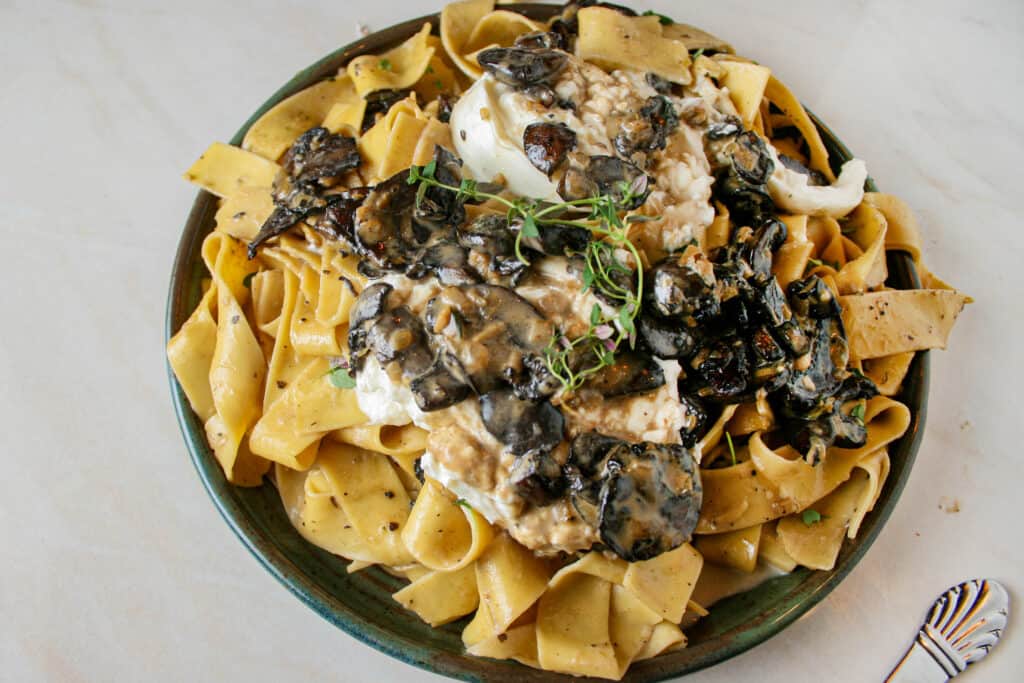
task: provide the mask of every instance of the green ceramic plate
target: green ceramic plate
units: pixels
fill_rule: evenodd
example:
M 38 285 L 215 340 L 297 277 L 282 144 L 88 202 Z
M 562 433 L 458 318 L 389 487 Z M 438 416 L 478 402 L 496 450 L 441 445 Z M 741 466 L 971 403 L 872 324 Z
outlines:
M 237 488 L 227 483 L 205 440 L 203 426 L 191 410 L 180 387 L 168 369 L 174 406 L 190 456 L 215 505 L 246 547 L 290 591 L 328 621 L 375 648 L 408 663 L 458 679 L 489 682 L 580 680 L 531 669 L 515 663 L 466 656 L 459 636 L 465 621 L 433 629 L 393 601 L 389 595 L 403 583 L 376 569 L 346 574 L 345 561 L 305 542 L 290 526 L 274 488 L 270 484 L 254 489 Z M 687 631 L 690 647 L 633 665 L 626 679 L 633 681 L 657 681 L 687 673 L 724 661 L 777 634 L 824 598 L 852 569 L 868 549 L 891 512 L 908 477 L 922 433 L 928 384 L 928 354 L 920 353 L 911 367 L 901 398 L 910 407 L 913 418 L 907 434 L 890 448 L 892 469 L 876 507 L 866 518 L 855 541 L 845 543 L 834 570 L 826 572 L 801 569 L 716 604 L 709 616 Z M 205 270 L 199 253 L 202 240 L 213 229 L 216 197 L 200 191 L 186 222 L 171 276 L 165 329 L 168 338 L 181 327 L 199 300 Z M 282 99 L 329 76 L 355 56 L 387 50 L 413 34 L 427 20 L 437 27 L 437 15 L 412 20 L 366 37 L 328 55 L 296 75 L 255 112 L 230 141 L 239 145 L 246 130 L 258 117 Z M 896 288 L 920 287 L 912 261 L 905 253 L 889 252 L 889 285 Z M 828 128 L 816 120 L 836 166 L 853 156 Z M 543 20 L 555 11 L 552 5 L 525 4 L 506 7 Z

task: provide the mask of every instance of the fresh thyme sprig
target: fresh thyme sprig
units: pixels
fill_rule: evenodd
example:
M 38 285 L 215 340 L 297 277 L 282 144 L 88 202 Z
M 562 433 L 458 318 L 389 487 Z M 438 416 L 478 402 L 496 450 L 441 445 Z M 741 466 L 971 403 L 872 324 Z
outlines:
M 608 316 L 597 303 L 592 308 L 587 333 L 570 340 L 557 329 L 544 352 L 545 365 L 569 393 L 578 389 L 589 377 L 615 362 L 615 354 L 623 344 L 635 345 L 636 322 L 643 294 L 643 262 L 637 248 L 628 238 L 629 223 L 647 220 L 647 216 L 622 216 L 646 193 L 647 177 L 642 175 L 632 183 L 620 182 L 617 195 L 608 194 L 556 203 L 528 198 L 509 198 L 483 188 L 475 180 L 463 179 L 458 187 L 436 179 L 436 160 L 422 166 L 411 166 L 407 181 L 410 185 L 419 183 L 417 190 L 417 204 L 421 201 L 428 188 L 435 187 L 456 193 L 457 200 L 494 201 L 505 207 L 509 224 L 518 226 L 514 246 L 515 255 L 524 264 L 530 263 L 521 250 L 523 239 L 539 238 L 541 225 L 569 226 L 587 229 L 595 236 L 581 255 L 584 263 L 582 278 L 584 292 L 594 289 L 615 312 Z M 633 263 L 631 267 L 619 259 L 618 251 L 626 251 Z M 633 288 L 626 284 L 631 276 L 634 280 Z

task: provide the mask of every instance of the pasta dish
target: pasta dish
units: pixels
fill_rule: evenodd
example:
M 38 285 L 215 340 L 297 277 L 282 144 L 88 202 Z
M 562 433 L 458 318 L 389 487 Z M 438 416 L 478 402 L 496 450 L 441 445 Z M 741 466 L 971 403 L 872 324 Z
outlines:
M 334 76 L 281 101 L 250 126 L 240 147 L 215 142 L 185 176 L 219 198 L 215 227 L 201 246 L 209 277 L 199 304 L 166 348 L 170 364 L 227 479 L 237 486 L 275 485 L 293 527 L 305 540 L 348 560 L 349 573 L 376 567 L 409 581 L 393 599 L 434 627 L 467 617 L 461 634 L 468 653 L 570 674 L 620 679 L 632 663 L 687 645 L 684 632 L 721 596 L 798 566 L 827 571 L 876 502 L 889 470 L 888 446 L 905 433 L 912 415 L 898 397 L 915 351 L 943 347 L 966 298 L 923 268 L 917 224 L 908 208 L 895 196 L 866 191 L 867 166 L 856 158 L 836 168 L 811 117 L 770 68 L 738 56 L 729 44 L 687 24 L 605 3 L 571 1 L 549 22 L 536 21 L 485 0 L 465 0 L 443 8 L 438 35 L 429 24 L 387 53 L 357 56 Z M 906 250 L 916 261 L 924 288 L 900 291 L 886 286 L 888 250 Z

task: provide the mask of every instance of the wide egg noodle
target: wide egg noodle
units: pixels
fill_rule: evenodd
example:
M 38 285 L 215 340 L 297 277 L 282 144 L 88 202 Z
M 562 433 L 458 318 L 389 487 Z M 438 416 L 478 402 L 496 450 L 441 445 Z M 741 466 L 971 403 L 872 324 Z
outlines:
M 269 463 L 253 455 L 243 444 L 244 436 L 258 419 L 261 411 L 261 395 L 266 366 L 262 349 L 242 308 L 250 292 L 243 284 L 246 276 L 255 272 L 255 265 L 246 259 L 244 244 L 215 231 L 207 237 L 202 246 L 202 256 L 213 278 L 217 293 L 217 326 L 216 339 L 210 365 L 209 379 L 215 414 L 208 418 L 204 426 L 208 440 L 228 480 L 238 485 L 255 486 L 261 484 L 262 476 L 269 468 Z
M 689 544 L 683 544 L 677 548 L 646 561 L 630 563 L 623 578 L 623 586 L 629 590 L 664 619 L 673 623 L 680 623 L 703 564 L 703 557 Z
M 417 104 L 414 94 L 395 104 L 364 134 L 357 141 L 362 160 L 361 174 L 371 182 L 378 182 L 387 178 L 399 171 L 410 166 L 420 137 L 427 125 L 427 117 Z
M 782 82 L 772 75 L 766 84 L 764 94 L 768 101 L 780 109 L 793 125 L 798 129 L 809 149 L 811 168 L 821 173 L 831 183 L 836 182 L 836 177 L 829 163 L 829 155 L 816 126 L 798 99 Z
M 467 647 L 467 651 L 474 656 L 487 657 L 495 659 L 511 659 L 534 668 L 542 668 L 539 661 L 537 651 L 537 640 L 535 623 L 514 627 L 503 633 L 487 637 Z
M 787 215 L 779 217 L 787 225 L 787 238 L 781 247 L 776 251 L 773 259 L 772 272 L 784 292 L 789 284 L 803 277 L 807 267 L 808 261 L 815 247 L 814 243 L 807 238 L 808 215 Z
M 331 432 L 330 438 L 343 443 L 348 443 L 369 450 L 390 456 L 406 474 L 416 476 L 415 462 L 426 450 L 428 432 L 411 424 L 399 426 L 360 424 Z
M 316 453 L 310 448 L 328 432 L 363 423 L 368 420 L 358 407 L 355 391 L 336 387 L 329 380 L 330 364 L 325 357 L 305 359 L 305 365 L 296 377 L 269 407 L 254 427 L 250 439 L 250 446 L 255 453 L 295 469 L 307 469 Z
M 874 382 L 880 394 L 884 396 L 895 396 L 901 389 L 902 383 L 908 372 L 915 355 L 913 351 L 900 353 L 862 361 L 862 370 L 865 375 Z
M 885 290 L 841 297 L 842 317 L 848 340 L 851 359 L 872 359 L 906 352 L 937 348 L 944 349 L 955 322 L 964 305 L 971 300 L 956 290 L 938 289 L 919 289 L 915 290 Z
M 706 561 L 722 566 L 730 567 L 748 573 L 753 572 L 756 567 L 758 558 L 763 526 L 759 524 L 745 528 L 719 534 L 697 536 L 693 542 L 695 548 Z
M 832 570 L 845 537 L 854 538 L 864 517 L 874 506 L 889 469 L 889 460 L 886 450 L 882 449 L 861 461 L 848 480 L 827 496 L 816 503 L 814 509 L 821 518 L 809 524 L 799 515 L 792 515 L 778 521 L 778 537 L 787 554 L 800 564 L 812 569 Z
M 185 179 L 222 198 L 231 196 L 243 188 L 269 188 L 280 168 L 276 163 L 256 154 L 231 145 L 217 142 L 212 144 L 184 174 Z
M 580 9 L 577 14 L 579 32 L 576 44 L 576 57 L 608 70 L 627 69 L 653 73 L 674 83 L 689 85 L 692 81 L 689 51 L 682 41 L 664 36 L 659 18 L 655 16 L 630 17 L 610 8 L 595 6 Z
M 542 668 L 578 676 L 594 676 L 617 679 L 619 667 L 610 634 L 609 623 L 612 584 L 604 579 L 585 573 L 574 572 L 565 575 L 546 590 L 540 599 L 536 624 L 538 660 Z
M 351 308 L 355 301 L 357 294 L 352 276 L 358 263 L 358 257 L 351 255 L 342 255 L 337 249 L 326 248 L 322 249 L 322 258 L 318 284 L 317 299 L 315 310 L 315 320 L 325 327 L 333 329 L 341 325 L 347 325 Z
M 487 623 L 491 627 L 487 636 L 503 633 L 545 593 L 553 571 L 548 561 L 538 557 L 503 533 L 496 536 L 475 563 L 478 589 L 480 593 L 480 611 L 487 611 Z
M 204 423 L 216 413 L 210 383 L 210 369 L 212 364 L 217 335 L 217 323 L 214 316 L 217 299 L 217 288 L 213 284 L 205 293 L 197 306 L 188 319 L 167 344 L 167 354 L 169 362 L 194 412 Z
M 469 567 L 485 550 L 493 537 L 493 531 L 484 518 L 472 509 L 460 504 L 441 486 L 433 480 L 427 479 L 414 503 L 402 535 L 404 543 L 417 562 L 428 568 L 442 572 L 452 572 Z
M 777 522 L 775 521 L 760 526 L 761 533 L 758 551 L 758 559 L 781 571 L 788 573 L 792 571 L 798 566 L 796 561 L 786 550 L 778 536 L 777 529 Z
M 340 356 L 342 352 L 337 333 L 337 325 L 321 321 L 317 315 L 319 294 L 322 288 L 323 275 L 321 269 L 305 268 L 302 274 L 291 331 L 291 341 L 298 353 L 308 356 Z M 347 305 L 350 307 L 355 298 L 350 298 Z M 347 308 L 342 313 L 347 316 Z
M 422 29 L 395 48 L 379 55 L 365 55 L 354 58 L 348 64 L 347 73 L 355 87 L 356 93 L 361 97 L 378 90 L 400 90 L 408 88 L 420 80 L 427 68 L 435 51 L 428 41 L 431 30 L 430 23 L 424 23 Z
M 731 59 L 724 59 L 719 62 L 726 72 L 721 82 L 728 90 L 745 127 L 752 128 L 764 97 L 765 90 L 771 76 L 771 71 L 766 67 L 746 61 Z
M 483 71 L 474 58 L 470 58 L 466 48 L 475 28 L 494 8 L 494 0 L 463 0 L 465 1 L 448 3 L 442 10 L 440 23 L 441 27 L 441 39 L 444 49 L 454 64 L 469 78 L 475 80 L 483 76 Z
M 432 571 L 418 578 L 405 587 L 393 594 L 394 599 L 408 609 L 414 612 L 427 623 L 435 627 L 451 622 L 476 610 L 478 605 L 478 595 L 475 570 L 471 563 L 450 571 Z
M 701 469 L 701 476 L 704 492 L 704 502 L 697 528 L 699 534 L 721 533 L 764 523 L 803 510 L 829 493 L 848 478 L 859 461 L 903 435 L 910 424 L 910 413 L 906 405 L 880 396 L 867 400 L 864 419 L 869 434 L 865 445 L 855 449 L 830 448 L 823 462 L 816 466 L 809 465 L 798 452 L 787 445 L 775 451 L 767 447 L 759 434 L 752 435 L 749 441 L 750 461 L 719 469 Z
M 275 465 L 275 481 L 289 520 L 302 537 L 314 545 L 364 566 L 378 561 L 373 548 L 367 544 L 348 518 L 338 500 L 338 493 L 333 486 L 318 463 L 305 472 L 293 470 L 280 464 Z
M 215 216 L 215 230 L 247 242 L 253 239 L 274 209 L 270 187 L 241 186 L 222 200 Z
M 883 213 L 869 204 L 861 203 L 846 219 L 846 224 L 840 231 L 845 231 L 843 236 L 853 241 L 862 253 L 848 260 L 837 273 L 835 279 L 840 294 L 856 294 L 881 286 L 888 276 L 885 251 L 887 227 L 887 221 Z
M 321 443 L 318 462 L 335 491 L 338 503 L 366 544 L 373 549 L 375 562 L 394 566 L 412 563 L 415 559 L 402 542 L 401 533 L 409 514 L 411 501 L 389 457 L 347 445 L 326 440 Z
M 345 73 L 319 82 L 281 101 L 265 113 L 251 125 L 242 141 L 242 149 L 249 151 L 276 162 L 298 137 L 311 128 L 321 125 L 330 110 L 339 102 L 350 102 L 357 97 L 354 83 Z

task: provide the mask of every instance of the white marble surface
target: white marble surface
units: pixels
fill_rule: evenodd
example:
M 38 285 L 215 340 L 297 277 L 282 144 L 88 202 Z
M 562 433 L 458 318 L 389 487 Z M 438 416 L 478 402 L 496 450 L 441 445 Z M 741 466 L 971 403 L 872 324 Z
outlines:
M 163 320 L 166 285 L 179 232 L 195 193 L 179 176 L 211 140 L 228 138 L 252 110 L 298 69 L 354 37 L 357 20 L 375 29 L 440 7 L 437 2 L 256 2 L 85 0 L 50 2 L 0 1 L 0 102 L 3 162 L 0 166 L 0 438 L 4 466 L 0 481 L 0 679 L 11 681 L 441 680 L 370 650 L 319 618 L 280 587 L 241 546 L 213 509 L 187 458 L 170 406 L 163 359 Z M 934 594 L 963 578 L 989 575 L 1003 580 L 1017 599 L 1024 597 L 1021 498 L 1024 456 L 1019 452 L 1024 234 L 1021 207 L 1024 6 L 1019 0 L 946 2 L 875 0 L 783 3 L 728 0 L 643 1 L 636 3 L 711 29 L 775 70 L 863 158 L 882 187 L 905 198 L 916 209 L 926 232 L 928 263 L 978 300 L 964 313 L 948 352 L 934 355 L 928 427 L 913 475 L 892 518 L 863 562 L 824 603 L 781 635 L 730 662 L 693 676 L 692 681 L 877 681 L 900 656 Z M 1019 681 L 1024 661 L 1024 631 L 1018 603 L 1005 643 L 966 680 Z

